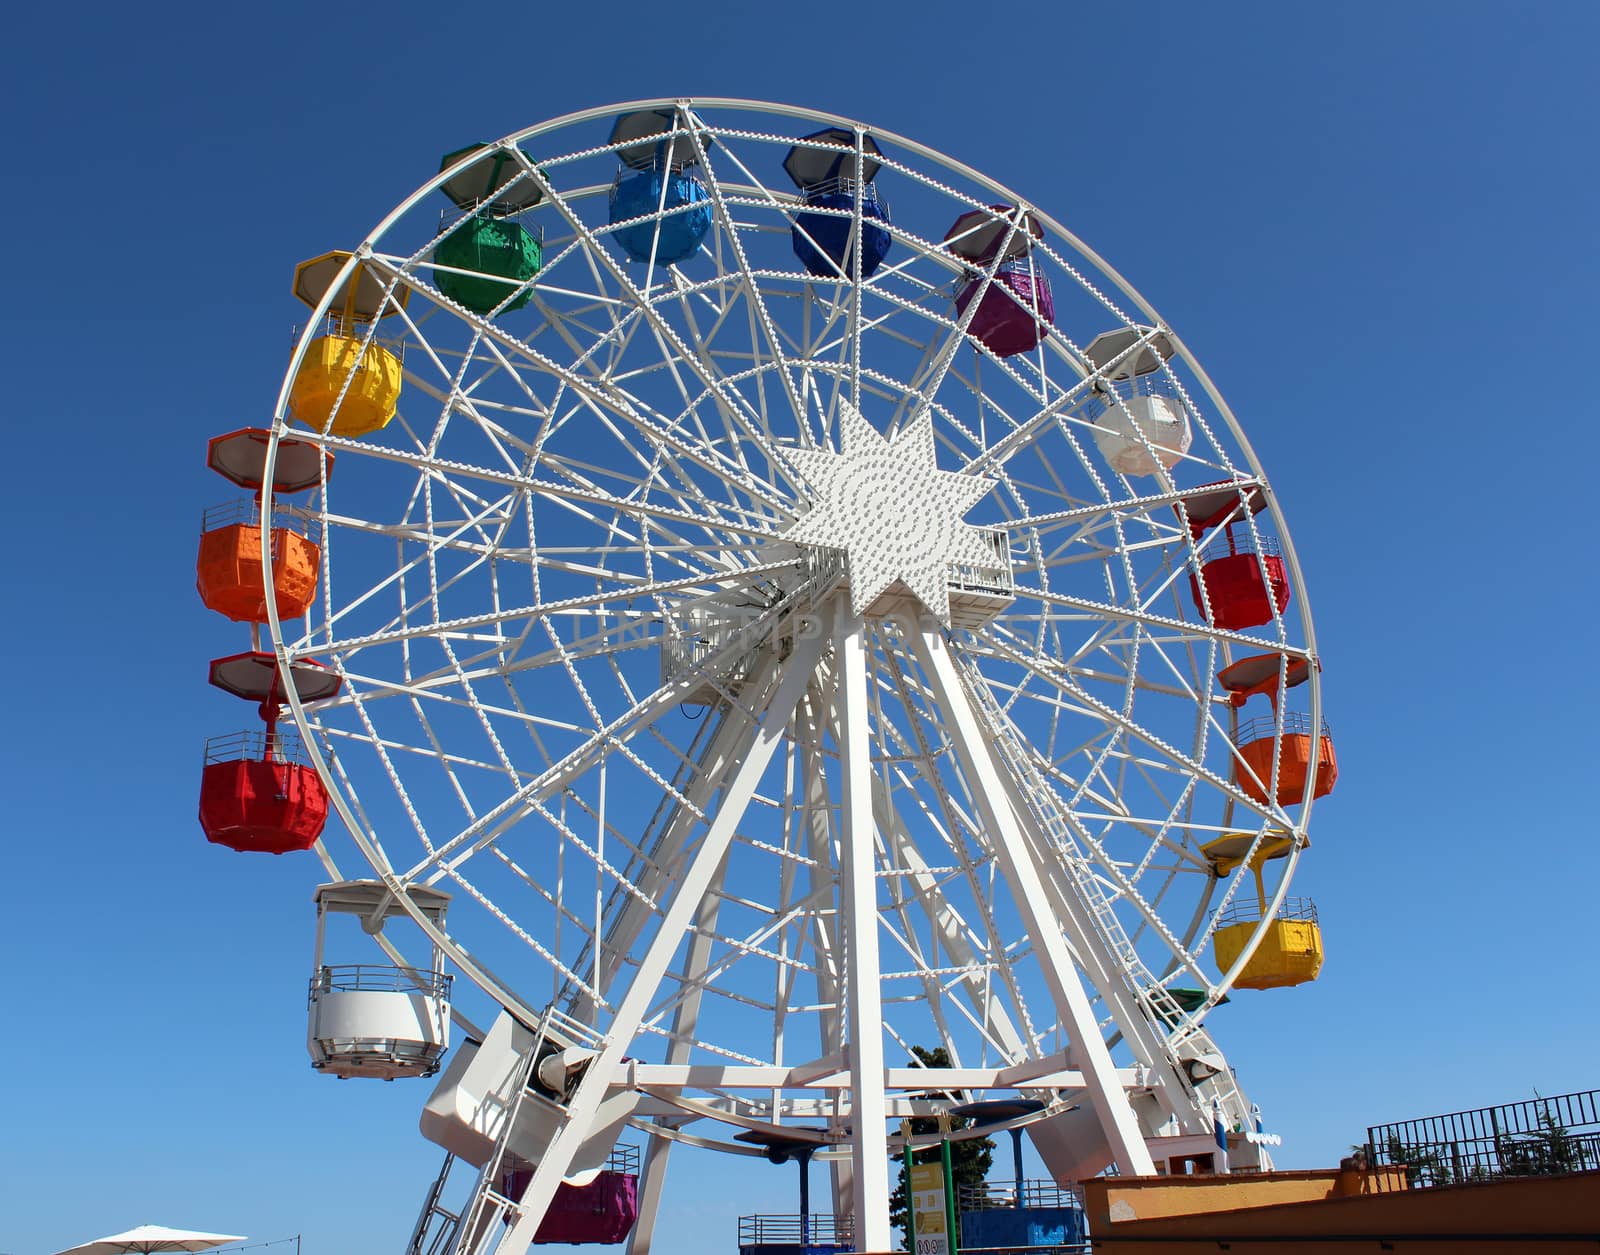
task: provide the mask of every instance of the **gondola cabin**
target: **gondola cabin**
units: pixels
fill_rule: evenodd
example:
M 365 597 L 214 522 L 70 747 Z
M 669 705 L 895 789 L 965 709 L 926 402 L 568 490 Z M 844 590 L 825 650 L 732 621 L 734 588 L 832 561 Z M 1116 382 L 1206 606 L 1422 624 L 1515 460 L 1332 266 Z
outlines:
M 1174 348 L 1166 334 L 1147 327 L 1131 326 L 1098 335 L 1084 350 L 1085 359 L 1095 372 L 1087 415 L 1092 424 L 1096 445 L 1115 471 L 1125 476 L 1145 476 L 1172 469 L 1187 453 L 1193 438 L 1186 407 L 1166 366 Z
M 795 216 L 791 232 L 794 253 L 809 274 L 821 278 L 853 283 L 858 263 L 862 280 L 873 275 L 890 252 L 889 212 L 873 182 L 880 169 L 882 153 L 875 139 L 868 133 L 857 133 L 838 127 L 830 127 L 803 137 L 788 153 L 782 166 L 798 189 L 803 208 Z M 861 224 L 861 249 L 856 249 L 856 215 L 859 201 Z
M 1329 727 L 1324 719 L 1319 735 L 1314 735 L 1309 715 L 1299 712 L 1284 712 L 1281 743 L 1276 752 L 1276 788 L 1273 787 L 1276 728 L 1275 718 L 1266 715 L 1242 724 L 1237 734 L 1234 779 L 1243 792 L 1257 802 L 1264 802 L 1270 792 L 1279 806 L 1297 805 L 1304 800 L 1307 779 L 1313 780 L 1311 797 L 1323 797 L 1333 790 L 1339 773 Z
M 1315 903 L 1308 898 L 1287 898 L 1267 926 L 1260 942 L 1235 979 L 1235 988 L 1254 990 L 1290 987 L 1318 979 L 1325 957 Z M 1223 916 L 1213 938 L 1217 969 L 1224 974 L 1233 966 L 1261 922 L 1262 907 L 1258 909 L 1254 904 L 1242 904 Z
M 1332 741 L 1325 719 L 1318 735 L 1314 735 L 1309 714 L 1279 710 L 1280 695 L 1308 680 L 1310 671 L 1307 659 L 1270 654 L 1245 657 L 1221 671 L 1218 679 L 1236 710 L 1252 695 L 1267 695 L 1273 713 L 1240 724 L 1234 732 L 1233 782 L 1251 799 L 1264 803 L 1270 794 L 1280 807 L 1302 803 L 1309 780 L 1313 798 L 1331 793 L 1339 774 Z
M 1231 832 L 1204 844 L 1202 851 L 1218 879 L 1231 875 L 1239 866 L 1248 864 L 1255 878 L 1256 901 L 1235 902 L 1220 916 L 1212 939 L 1219 972 L 1226 974 L 1236 963 L 1269 910 L 1262 870 L 1264 863 L 1288 857 L 1295 838 L 1282 829 L 1268 829 L 1263 832 Z M 1309 898 L 1287 898 L 1265 927 L 1260 943 L 1234 979 L 1235 988 L 1253 990 L 1288 987 L 1316 980 L 1325 957 L 1315 905 Z
M 673 109 L 635 111 L 617 118 L 609 142 L 618 146 L 619 169 L 609 196 L 609 217 L 613 239 L 631 261 L 666 266 L 681 264 L 695 254 L 708 235 L 714 216 L 709 192 L 692 171 L 700 160 L 690 135 L 679 129 Z
M 329 810 L 328 794 L 296 735 L 278 730 L 279 708 L 283 700 L 279 667 L 273 654 L 255 651 L 212 660 L 208 679 L 214 687 L 257 704 L 266 726 L 262 732 L 246 731 L 215 738 L 206 742 L 199 803 L 199 820 L 208 841 L 237 851 L 280 854 L 311 849 L 322 833 Z M 340 677 L 310 659 L 295 660 L 290 669 L 301 702 L 323 701 L 339 692 Z
M 295 270 L 294 295 L 315 310 L 337 282 L 331 301 L 325 333 L 308 344 L 289 391 L 289 412 L 295 420 L 312 429 L 354 439 L 382 429 L 394 417 L 402 387 L 402 366 L 399 356 L 373 334 L 375 320 L 392 315 L 406 304 L 410 290 L 397 284 L 393 287 L 369 265 L 359 265 L 340 281 L 353 255 L 345 252 L 331 252 L 301 263 Z
M 526 307 L 532 297 L 532 290 L 524 285 L 538 273 L 542 265 L 542 241 L 520 223 L 476 214 L 458 219 L 441 227 L 445 232 L 434 250 L 435 279 L 443 295 L 479 315 L 504 314 Z
M 205 605 L 235 622 L 262 623 L 267 622 L 267 596 L 263 573 L 259 505 L 269 433 L 262 429 L 247 428 L 214 438 L 208 445 L 208 466 L 234 483 L 255 491 L 258 499 L 229 502 L 204 512 L 196 568 L 196 589 Z M 311 535 L 311 525 L 294 511 L 275 511 L 269 537 L 272 587 L 280 618 L 302 616 L 316 591 L 321 549 Z M 273 473 L 272 494 L 298 492 L 320 483 L 331 458 L 306 441 L 282 440 L 279 445 Z
M 205 745 L 198 818 L 208 841 L 241 852 L 281 854 L 312 849 L 326 825 L 329 803 L 324 786 L 293 733 L 266 734 L 260 731 L 247 731 L 209 739 Z
M 1198 566 L 1188 576 L 1193 600 L 1198 612 L 1216 627 L 1237 632 L 1268 623 L 1288 607 L 1291 595 L 1287 567 L 1275 539 L 1247 521 L 1266 507 L 1266 492 L 1259 483 L 1211 484 L 1187 493 L 1175 507 L 1197 543 Z
M 968 307 L 976 300 L 977 306 L 966 323 L 967 334 L 998 357 L 1010 357 L 1036 348 L 1054 324 L 1054 300 L 1048 279 L 1033 257 L 1032 246 L 1043 234 L 1034 215 L 1013 205 L 992 205 L 985 211 L 970 211 L 957 218 L 945 235 L 945 247 L 965 264 L 969 272 L 958 288 L 955 301 L 958 318 L 967 317 Z
M 263 542 L 257 504 L 243 499 L 210 508 L 202 515 L 202 529 L 196 563 L 196 588 L 205 606 L 235 622 L 267 623 L 267 593 L 263 575 Z M 272 591 L 280 618 L 289 619 L 303 615 L 314 597 L 320 565 L 320 546 L 305 532 L 306 524 L 291 516 L 275 516 L 269 534 Z
M 434 926 L 442 926 L 451 896 L 441 891 L 414 884 L 406 891 L 410 909 L 381 881 L 361 880 L 320 885 L 313 895 L 318 916 L 313 975 L 310 987 L 308 1047 L 314 1069 L 341 1078 L 364 1077 L 388 1080 L 433 1075 L 449 1047 L 451 977 L 442 971 L 442 955 L 436 943 L 427 968 L 376 964 L 331 965 L 325 961 L 328 926 L 333 919 L 355 918 L 366 933 L 377 936 L 389 921 L 417 911 Z
M 585 1184 L 561 1182 L 534 1236 L 534 1244 L 617 1244 L 627 1239 L 638 1217 L 639 1147 L 619 1144 L 609 1153 L 604 1168 Z M 502 1174 L 502 1192 L 509 1198 L 521 1198 L 532 1178 L 534 1168 L 530 1165 L 512 1166 Z
M 433 251 L 434 280 L 445 297 L 480 315 L 499 315 L 525 307 L 533 296 L 527 282 L 537 276 L 543 261 L 543 236 L 515 219 L 543 201 L 543 189 L 521 158 L 504 149 L 478 143 L 444 155 L 439 168 L 442 173 L 464 161 L 469 163 L 440 185 L 456 209 L 445 213 L 440 222 L 440 238 Z

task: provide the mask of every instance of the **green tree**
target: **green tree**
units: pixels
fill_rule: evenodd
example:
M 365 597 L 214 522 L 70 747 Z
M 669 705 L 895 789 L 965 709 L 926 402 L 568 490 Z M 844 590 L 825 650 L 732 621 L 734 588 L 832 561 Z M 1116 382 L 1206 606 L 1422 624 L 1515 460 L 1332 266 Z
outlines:
M 1571 1136 L 1568 1129 L 1553 1116 L 1547 1106 L 1541 1106 L 1539 1113 L 1539 1128 L 1533 1133 L 1504 1139 L 1499 1148 L 1502 1170 L 1509 1175 L 1553 1175 L 1576 1171 L 1584 1167 L 1582 1149 Z
M 1414 1187 L 1450 1184 L 1453 1179 L 1452 1167 L 1445 1160 L 1441 1148 L 1425 1144 L 1407 1145 L 1397 1136 L 1391 1135 L 1386 1148 L 1387 1158 L 1392 1165 L 1404 1167 L 1408 1185 Z
M 985 1137 L 952 1142 L 950 1148 L 955 1191 L 958 1201 L 962 1187 L 980 1185 L 985 1181 L 992 1161 L 995 1142 Z M 905 1165 L 902 1157 L 896 1186 L 890 1198 L 890 1221 L 901 1232 L 901 1249 L 908 1249 L 908 1183 Z M 912 1046 L 916 1066 L 943 1068 L 953 1066 L 948 1052 L 943 1046 L 932 1050 Z M 925 1135 L 939 1132 L 939 1120 L 933 1117 L 913 1117 L 910 1122 L 912 1135 Z M 914 1163 L 938 1163 L 941 1159 L 940 1146 L 934 1145 L 914 1152 Z M 953 1101 L 953 1096 L 943 1092 L 928 1092 L 914 1096 L 935 1101 Z M 949 1123 L 952 1131 L 968 1127 L 970 1120 L 951 1117 Z

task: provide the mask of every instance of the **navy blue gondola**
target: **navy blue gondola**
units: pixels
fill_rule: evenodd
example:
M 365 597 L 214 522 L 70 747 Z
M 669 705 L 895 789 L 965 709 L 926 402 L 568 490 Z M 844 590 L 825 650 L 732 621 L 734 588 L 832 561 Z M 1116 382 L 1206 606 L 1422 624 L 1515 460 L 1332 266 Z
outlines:
M 788 153 L 783 166 L 800 191 L 806 209 L 797 214 L 791 233 L 795 254 L 810 274 L 822 278 L 854 280 L 856 259 L 853 248 L 858 174 L 854 134 L 842 128 L 831 127 L 807 136 Z M 889 253 L 892 239 L 886 225 L 890 220 L 888 208 L 880 199 L 872 181 L 882 164 L 873 157 L 882 154 L 872 136 L 863 136 L 859 173 L 862 223 L 861 278 L 871 277 Z M 824 147 L 804 147 L 804 143 L 828 145 Z
M 609 221 L 614 228 L 613 237 L 631 260 L 666 265 L 679 264 L 697 252 L 710 230 L 714 213 L 708 191 L 688 169 L 699 160 L 688 137 L 655 138 L 673 130 L 676 122 L 672 110 L 646 110 L 621 116 L 614 126 L 610 142 L 641 141 L 617 150 L 621 165 L 609 197 Z M 620 227 L 616 225 L 648 216 L 647 220 Z

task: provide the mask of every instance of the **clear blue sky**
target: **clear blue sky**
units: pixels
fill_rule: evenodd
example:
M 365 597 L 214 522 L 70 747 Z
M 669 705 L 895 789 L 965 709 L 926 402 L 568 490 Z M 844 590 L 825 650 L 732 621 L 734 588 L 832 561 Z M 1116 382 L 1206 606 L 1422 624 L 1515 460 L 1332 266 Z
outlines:
M 1295 886 L 1319 900 L 1329 959 L 1316 986 L 1237 996 L 1209 1021 L 1298 1167 L 1331 1162 L 1372 1122 L 1600 1085 L 1594 1052 L 1596 666 L 1594 300 L 1600 288 L 1600 184 L 1593 157 L 1600 8 L 1589 3 L 1072 4 L 680 5 L 422 5 L 379 6 L 32 6 L 9 19 L 0 64 L 7 127 L 5 331 L 7 717 L 1 730 L 12 983 L 1 1005 L 8 1079 L 0 1137 L 0 1251 L 36 1255 L 145 1221 L 306 1240 L 306 1255 L 398 1255 L 439 1154 L 414 1132 L 425 1086 L 334 1083 L 309 1071 L 303 1045 L 314 863 L 234 856 L 205 845 L 194 818 L 202 740 L 239 717 L 205 682 L 205 660 L 239 645 L 191 592 L 199 511 L 229 493 L 202 465 L 207 436 L 268 417 L 299 310 L 288 291 L 294 261 L 355 242 L 452 149 L 579 108 L 653 95 L 754 96 L 829 109 L 930 142 L 1044 205 L 1125 273 L 1181 332 L 1237 411 L 1285 506 L 1313 596 L 1341 772 Z M 691 1171 L 685 1160 L 661 1249 L 732 1252 L 738 1212 L 789 1208 L 790 1170 Z

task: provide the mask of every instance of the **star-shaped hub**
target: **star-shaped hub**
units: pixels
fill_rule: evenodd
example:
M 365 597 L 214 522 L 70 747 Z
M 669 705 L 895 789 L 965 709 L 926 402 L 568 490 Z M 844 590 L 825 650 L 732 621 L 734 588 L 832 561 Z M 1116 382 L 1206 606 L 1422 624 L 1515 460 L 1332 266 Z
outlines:
M 899 582 L 945 626 L 951 626 L 948 567 L 955 564 L 992 569 L 998 556 L 981 530 L 962 521 L 964 516 L 992 487 L 991 479 L 937 468 L 931 413 L 924 408 L 892 441 L 884 437 L 849 403 L 841 404 L 841 453 L 799 449 L 788 454 L 812 495 L 810 508 L 781 535 L 785 541 L 845 551 L 853 612 L 860 615 Z

